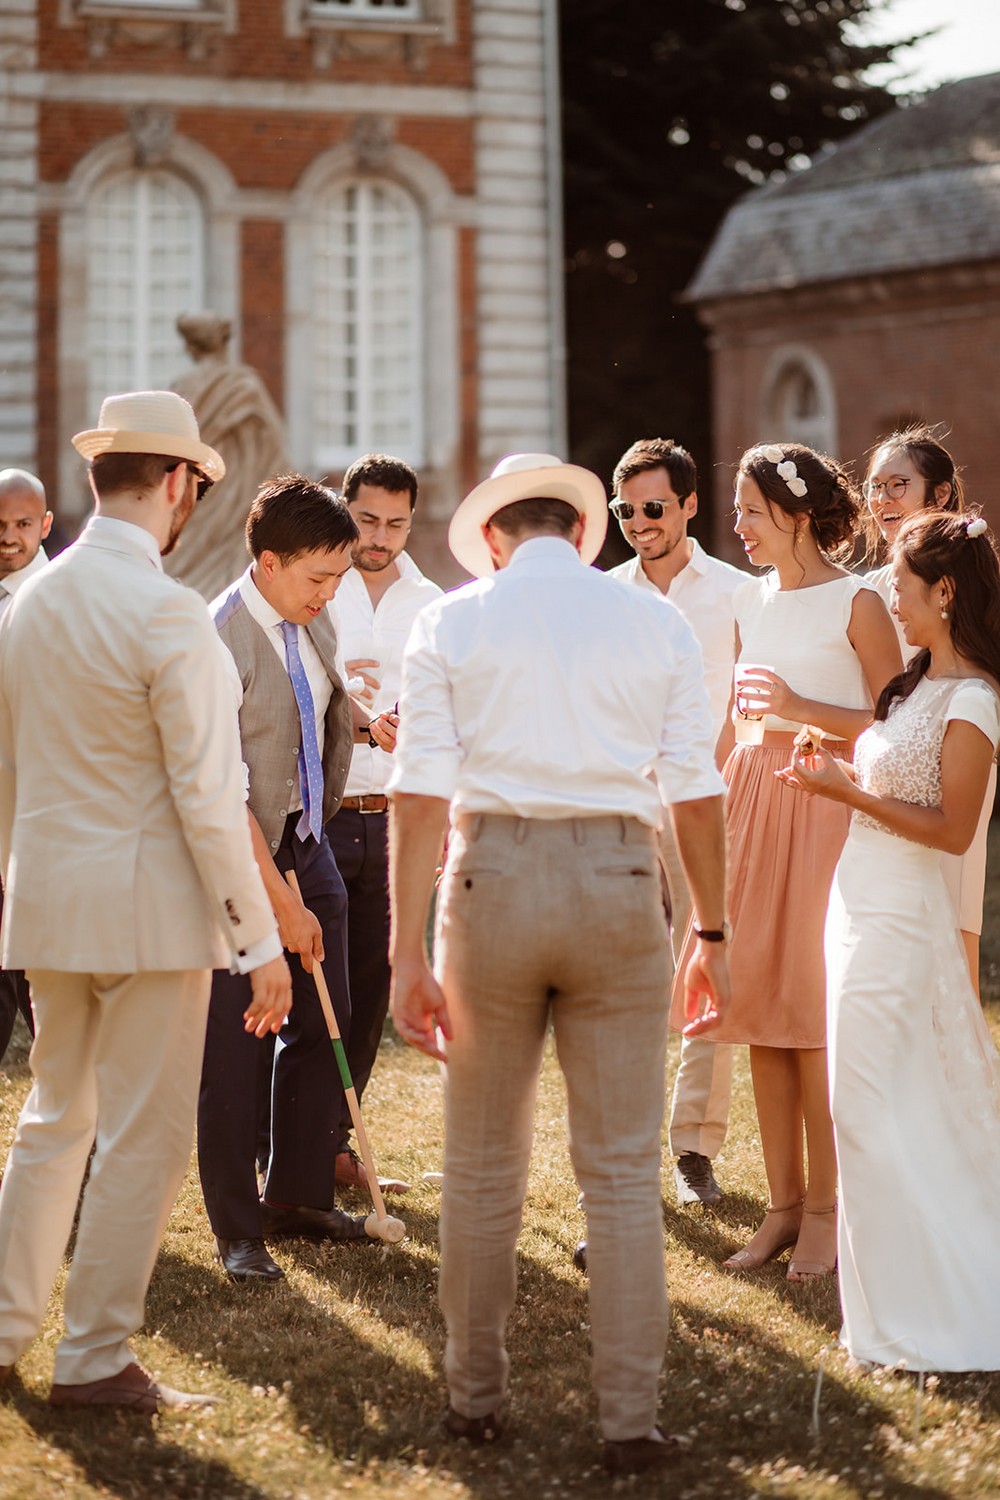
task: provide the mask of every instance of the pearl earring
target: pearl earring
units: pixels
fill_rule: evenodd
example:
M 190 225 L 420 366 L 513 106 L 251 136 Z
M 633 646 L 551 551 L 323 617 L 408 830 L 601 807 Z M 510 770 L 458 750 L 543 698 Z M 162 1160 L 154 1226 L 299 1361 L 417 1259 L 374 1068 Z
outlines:
M 949 620 L 949 613 L 947 609 L 942 602 L 942 606 L 940 610 L 940 618 L 943 620 Z

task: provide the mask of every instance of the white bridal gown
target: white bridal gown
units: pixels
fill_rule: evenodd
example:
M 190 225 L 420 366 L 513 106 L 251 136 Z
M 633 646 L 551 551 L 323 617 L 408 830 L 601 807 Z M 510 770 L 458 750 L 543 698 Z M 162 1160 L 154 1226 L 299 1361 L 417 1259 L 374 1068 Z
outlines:
M 841 1184 L 838 1256 L 845 1346 L 858 1359 L 924 1371 L 1000 1369 L 1000 1062 L 975 997 L 936 851 L 903 839 L 857 812 L 833 882 L 826 934 L 830 1084 Z M 859 738 L 854 761 L 858 782 L 868 790 L 924 806 L 940 805 L 940 748 L 949 720 L 971 721 L 996 748 L 1000 731 L 1000 702 L 980 679 L 924 678 L 909 697 Z

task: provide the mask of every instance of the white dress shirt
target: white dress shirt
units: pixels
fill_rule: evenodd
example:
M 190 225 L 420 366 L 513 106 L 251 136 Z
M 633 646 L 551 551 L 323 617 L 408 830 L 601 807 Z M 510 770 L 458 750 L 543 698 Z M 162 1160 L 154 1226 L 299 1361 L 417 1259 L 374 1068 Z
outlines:
M 548 819 L 621 813 L 657 828 L 661 820 L 660 802 L 679 802 L 725 792 L 713 759 L 714 740 L 699 648 L 690 627 L 673 604 L 584 566 L 573 546 L 559 537 L 536 537 L 519 544 L 507 568 L 435 600 L 418 615 L 404 654 L 400 733 L 388 790 L 453 800 L 453 813 L 484 812 Z M 653 770 L 661 793 L 647 776 Z
M 14 595 L 25 582 L 44 568 L 50 560 L 41 546 L 33 559 L 22 568 L 8 574 L 0 580 L 0 617 L 6 611 Z
M 690 538 L 693 550 L 689 561 L 671 582 L 667 597 L 681 612 L 692 628 L 701 648 L 715 734 L 719 734 L 727 716 L 733 679 L 736 623 L 733 602 L 733 594 L 751 575 L 706 553 L 695 538 Z M 645 574 L 639 556 L 609 570 L 609 575 L 658 593 L 662 592 Z
M 299 652 L 309 685 L 314 707 L 318 750 L 322 758 L 325 740 L 325 718 L 333 692 L 333 687 L 319 654 L 309 638 L 305 626 L 298 629 Z M 239 582 L 240 594 L 251 616 L 259 624 L 287 673 L 287 659 L 284 637 L 282 631 L 283 618 L 263 596 L 253 581 L 252 568 L 248 568 Z M 301 793 L 289 798 L 288 815 L 302 809 Z M 208 607 L 213 616 L 223 600 L 231 591 L 229 587 Z M 237 701 L 237 707 L 242 705 L 243 698 L 242 683 L 240 682 Z
M 374 607 L 361 572 L 355 568 L 346 574 L 329 606 L 338 634 L 338 661 L 343 679 L 347 681 L 346 661 L 377 660 L 379 667 L 362 669 L 381 682 L 373 703 L 366 711 L 372 719 L 382 712 L 393 712 L 401 695 L 403 651 L 415 617 L 424 606 L 442 594 L 440 587 L 425 577 L 405 551 L 396 560 L 400 573 Z M 344 794 L 349 797 L 384 792 L 391 769 L 391 756 L 381 749 L 355 744 Z

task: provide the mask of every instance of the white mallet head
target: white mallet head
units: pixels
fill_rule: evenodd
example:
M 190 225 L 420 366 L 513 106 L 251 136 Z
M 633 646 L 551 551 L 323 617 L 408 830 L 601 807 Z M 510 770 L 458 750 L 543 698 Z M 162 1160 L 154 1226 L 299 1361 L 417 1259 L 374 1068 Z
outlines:
M 397 1243 L 403 1240 L 406 1234 L 405 1224 L 400 1219 L 388 1215 L 380 1220 L 374 1212 L 367 1216 L 364 1226 L 366 1234 L 371 1238 L 380 1240 L 386 1243 Z

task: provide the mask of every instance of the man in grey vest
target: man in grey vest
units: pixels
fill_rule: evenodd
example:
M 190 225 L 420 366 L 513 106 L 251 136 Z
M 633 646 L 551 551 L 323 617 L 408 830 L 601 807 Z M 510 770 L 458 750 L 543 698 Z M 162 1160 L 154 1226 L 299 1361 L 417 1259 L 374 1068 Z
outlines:
M 351 549 L 359 534 L 350 513 L 330 489 L 291 474 L 264 485 L 251 507 L 246 529 L 252 565 L 211 607 L 215 624 L 235 663 L 240 683 L 240 730 L 255 853 L 290 961 L 294 996 L 291 1016 L 276 1041 L 271 1062 L 243 1031 L 244 979 L 221 970 L 214 973 L 198 1119 L 199 1166 L 206 1205 L 224 1267 L 234 1281 L 281 1280 L 283 1274 L 266 1250 L 264 1236 L 302 1236 L 319 1240 L 365 1240 L 363 1222 L 333 1208 L 335 1157 L 343 1091 L 310 969 L 321 961 L 343 1036 L 349 1032 L 350 1010 L 346 953 L 347 894 L 323 829 L 339 806 L 354 738 L 394 734 L 356 721 L 336 666 L 337 638 L 326 607 L 351 564 Z M 263 1198 L 259 1200 L 256 1173 L 258 1125 L 270 1095 L 271 1135 Z M 284 879 L 290 870 L 297 876 L 301 900 Z

